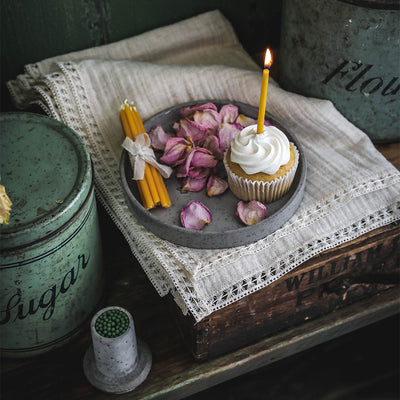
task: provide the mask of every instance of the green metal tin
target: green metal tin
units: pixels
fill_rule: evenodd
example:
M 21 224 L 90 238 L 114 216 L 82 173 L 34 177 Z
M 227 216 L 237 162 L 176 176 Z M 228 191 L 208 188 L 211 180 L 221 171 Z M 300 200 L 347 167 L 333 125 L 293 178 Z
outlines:
M 339 111 L 375 141 L 391 141 L 400 139 L 399 125 L 400 113 L 399 97 L 400 93 L 400 16 L 399 12 L 400 2 L 396 0 L 284 0 L 282 13 L 281 38 L 279 60 L 279 82 L 284 89 L 308 96 L 331 100 Z
M 0 166 L 1 182 L 12 202 L 9 225 L 0 225 L 0 318 L 1 350 L 2 355 L 11 357 L 36 355 L 60 346 L 73 337 L 91 317 L 101 298 L 103 286 L 103 273 L 101 243 L 93 184 L 93 175 L 90 157 L 82 140 L 72 129 L 53 119 L 34 113 L 5 113 L 0 116 Z

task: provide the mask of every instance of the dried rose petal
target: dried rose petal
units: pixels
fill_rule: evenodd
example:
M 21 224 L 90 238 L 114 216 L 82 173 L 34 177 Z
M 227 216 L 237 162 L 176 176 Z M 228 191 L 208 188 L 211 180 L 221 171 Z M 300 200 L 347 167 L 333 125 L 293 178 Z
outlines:
M 257 120 L 247 116 L 240 114 L 236 120 L 235 122 L 241 126 L 243 128 L 248 127 L 246 126 L 257 124 Z M 273 125 L 271 123 L 271 122 L 265 119 L 264 121 L 264 125 L 267 126 Z
M 210 176 L 213 171 L 213 168 L 191 167 L 188 172 L 188 177 L 196 179 L 206 179 Z
M 166 143 L 165 150 L 163 156 L 159 159 L 164 163 L 174 167 L 181 164 L 185 162 L 187 155 L 188 151 L 190 151 L 192 147 L 191 141 L 183 138 L 177 137 L 171 137 Z
M 173 133 L 165 132 L 161 125 L 157 125 L 155 126 L 154 126 L 149 130 L 148 134 L 151 140 L 151 146 L 156 150 L 158 150 L 163 151 L 169 138 L 174 137 Z
M 241 129 L 240 125 L 233 124 L 229 123 L 223 123 L 225 124 L 221 124 L 218 135 L 219 140 L 220 144 L 220 148 L 224 150 L 228 148 L 232 140 Z
M 207 195 L 211 197 L 216 196 L 222 194 L 226 191 L 228 187 L 228 183 L 223 179 L 217 176 L 210 176 L 210 177 L 207 184 Z
M 271 126 L 272 124 L 270 121 L 265 119 L 264 122 L 264 126 Z
M 180 164 L 175 170 L 175 174 L 177 178 L 184 178 L 203 179 L 207 179 L 211 174 L 215 174 L 216 173 L 215 168 L 199 168 L 191 167 L 188 169 L 186 168 L 186 164 Z
M 221 120 L 220 114 L 217 111 L 213 110 L 208 110 L 204 111 L 196 111 L 193 115 L 193 121 L 197 123 L 203 127 L 209 130 L 216 130 Z
M 205 186 L 208 176 L 208 175 L 201 178 L 199 178 L 185 177 L 182 182 L 182 190 L 185 191 L 197 192 L 202 190 Z
M 238 116 L 238 107 L 232 104 L 229 104 L 222 106 L 220 110 L 221 122 L 224 123 L 234 123 L 236 120 Z
M 205 141 L 204 140 L 203 147 L 206 149 L 210 151 L 217 160 L 222 160 L 223 158 L 224 153 L 224 149 L 221 148 L 219 139 L 217 136 L 211 135 L 207 137 Z
M 266 208 L 264 204 L 260 202 L 256 201 L 251 201 L 247 203 L 240 201 L 237 205 L 236 216 L 238 216 L 241 221 L 246 225 L 252 225 L 261 221 L 266 218 Z
M 240 124 L 243 128 L 257 123 L 257 120 L 254 119 L 250 117 L 243 115 L 245 114 L 240 114 L 237 119 L 236 122 L 236 123 Z
M 173 125 L 176 130 L 176 136 L 183 138 L 191 138 L 191 139 L 195 145 L 201 145 L 204 141 L 207 135 L 207 128 L 194 121 L 187 119 L 183 119 L 178 122 L 180 123 Z
M 209 175 L 211 173 L 211 169 L 215 167 L 218 162 L 212 154 L 206 149 L 197 147 L 190 150 L 190 151 L 185 160 L 184 168 L 182 165 L 177 172 L 177 176 L 180 177 L 189 176 L 194 178 L 198 178 L 200 173 L 202 178 L 205 174 Z
M 211 168 L 215 167 L 216 166 L 218 161 L 215 158 L 211 152 L 204 148 L 193 148 L 190 155 L 191 159 L 191 163 L 194 167 Z
M 185 228 L 190 229 L 201 230 L 206 224 L 210 224 L 212 221 L 212 216 L 210 210 L 202 203 L 198 201 L 190 201 L 181 211 L 180 215 L 181 223 Z
M 200 104 L 196 104 L 196 105 L 180 109 L 180 115 L 184 118 L 186 118 L 192 116 L 195 111 L 200 110 L 204 111 L 205 110 L 210 110 L 217 111 L 217 109 L 216 105 L 210 102 L 208 103 Z

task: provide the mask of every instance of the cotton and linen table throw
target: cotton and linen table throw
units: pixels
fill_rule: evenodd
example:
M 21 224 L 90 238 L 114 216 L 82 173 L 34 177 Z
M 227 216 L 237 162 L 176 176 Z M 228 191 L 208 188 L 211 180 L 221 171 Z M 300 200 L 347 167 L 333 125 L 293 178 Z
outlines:
M 24 74 L 9 82 L 8 87 L 18 108 L 24 109 L 37 104 L 48 114 L 73 128 L 84 140 L 91 154 L 94 166 L 97 196 L 127 240 L 132 251 L 160 295 L 171 292 L 184 313 L 191 312 L 197 322 L 211 313 L 271 283 L 316 254 L 399 219 L 400 215 L 400 172 L 376 150 L 368 137 L 341 115 L 329 101 L 307 98 L 284 91 L 271 80 L 269 85 L 267 111 L 296 136 L 303 147 L 308 166 L 308 173 L 304 198 L 298 210 L 285 225 L 274 233 L 252 244 L 228 249 L 206 250 L 186 248 L 161 239 L 147 230 L 133 217 L 124 199 L 119 173 L 119 164 L 124 136 L 119 119 L 119 108 L 125 98 L 134 101 L 144 121 L 161 110 L 178 104 L 205 99 L 224 99 L 246 103 L 258 107 L 262 73 L 241 46 L 230 24 L 219 11 L 213 11 L 118 42 L 52 58 L 27 66 Z

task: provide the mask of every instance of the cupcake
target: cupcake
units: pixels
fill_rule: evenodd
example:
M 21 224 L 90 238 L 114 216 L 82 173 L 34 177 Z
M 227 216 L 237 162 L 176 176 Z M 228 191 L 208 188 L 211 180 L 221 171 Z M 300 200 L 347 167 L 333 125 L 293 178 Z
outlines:
M 240 199 L 246 201 L 256 200 L 265 203 L 270 203 L 279 199 L 290 189 L 296 172 L 299 160 L 299 153 L 294 144 L 290 142 L 284 133 L 275 126 L 265 126 L 263 133 L 257 134 L 257 125 L 250 125 L 238 133 L 231 143 L 224 156 L 224 163 L 227 173 L 229 186 L 234 195 Z

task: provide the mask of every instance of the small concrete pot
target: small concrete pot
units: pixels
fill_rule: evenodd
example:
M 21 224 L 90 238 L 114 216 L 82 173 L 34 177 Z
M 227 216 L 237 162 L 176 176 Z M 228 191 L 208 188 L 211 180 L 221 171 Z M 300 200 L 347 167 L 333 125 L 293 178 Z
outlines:
M 113 306 L 102 309 L 93 316 L 91 323 L 92 346 L 86 352 L 83 363 L 84 371 L 87 378 L 92 385 L 105 392 L 112 393 L 123 393 L 131 391 L 143 382 L 146 378 L 151 368 L 152 360 L 151 354 L 148 346 L 136 337 L 134 325 L 131 314 L 126 310 L 120 307 Z

